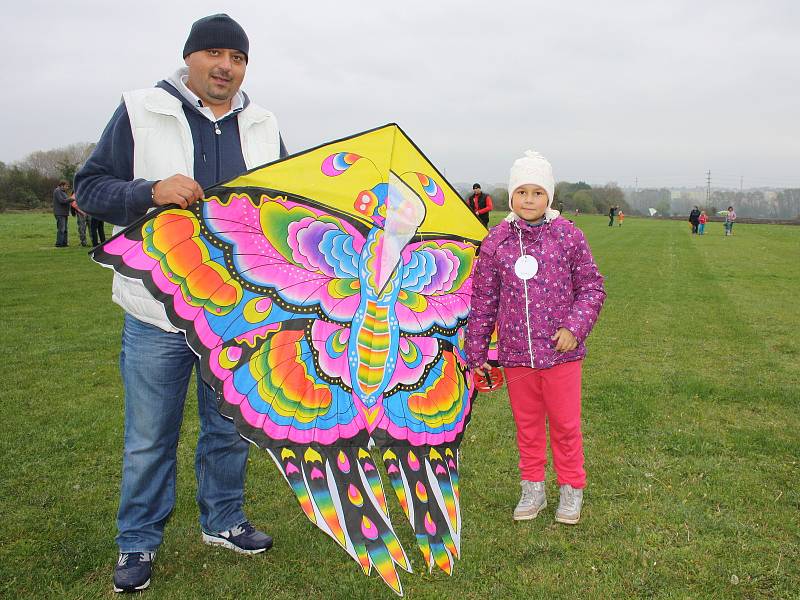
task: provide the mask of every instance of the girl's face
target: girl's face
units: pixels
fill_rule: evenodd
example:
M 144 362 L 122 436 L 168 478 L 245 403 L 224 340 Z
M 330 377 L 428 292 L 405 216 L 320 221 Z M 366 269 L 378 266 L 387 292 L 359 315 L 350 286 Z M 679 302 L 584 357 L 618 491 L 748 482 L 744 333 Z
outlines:
M 517 216 L 526 221 L 533 222 L 537 221 L 543 218 L 548 204 L 548 196 L 546 191 L 540 186 L 533 184 L 525 184 L 516 188 L 513 193 L 512 200 L 512 210 Z

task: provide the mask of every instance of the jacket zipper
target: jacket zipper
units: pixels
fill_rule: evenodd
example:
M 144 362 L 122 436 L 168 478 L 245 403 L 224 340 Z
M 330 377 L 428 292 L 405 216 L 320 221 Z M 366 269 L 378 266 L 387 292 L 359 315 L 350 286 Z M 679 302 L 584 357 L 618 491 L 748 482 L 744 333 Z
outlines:
M 214 122 L 215 142 L 216 166 L 216 172 L 215 181 L 219 182 L 221 178 L 220 173 L 221 170 L 220 165 L 220 146 L 219 141 L 221 133 L 222 133 L 217 122 Z
M 528 346 L 531 362 L 531 368 L 535 368 L 535 361 L 532 340 L 532 335 L 531 331 L 529 307 L 529 297 L 527 284 L 527 280 L 523 280 L 525 300 L 526 323 Z M 520 253 L 520 259 L 524 254 L 524 248 L 522 238 L 522 231 L 519 225 L 515 224 L 517 231 L 519 241 Z

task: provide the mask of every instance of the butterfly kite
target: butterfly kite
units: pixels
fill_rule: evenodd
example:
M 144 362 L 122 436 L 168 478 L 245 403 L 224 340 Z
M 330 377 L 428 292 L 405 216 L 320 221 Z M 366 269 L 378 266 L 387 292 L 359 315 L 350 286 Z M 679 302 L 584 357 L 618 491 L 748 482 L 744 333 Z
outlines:
M 463 353 L 463 332 L 469 308 L 471 273 L 477 245 L 487 232 L 454 190 L 397 125 L 391 124 L 282 159 L 206 190 L 204 199 L 188 208 L 163 207 L 152 212 L 92 252 L 94 260 L 145 284 L 200 358 L 202 378 L 218 392 L 220 413 L 234 420 L 240 435 L 267 450 L 295 493 L 306 516 L 341 545 L 368 575 L 373 567 L 398 594 L 403 594 L 396 566 L 411 572 L 411 565 L 392 527 L 381 477 L 368 444 L 374 442 L 398 501 L 411 525 L 429 570 L 435 565 L 449 574 L 460 551 L 458 449 L 476 390 Z

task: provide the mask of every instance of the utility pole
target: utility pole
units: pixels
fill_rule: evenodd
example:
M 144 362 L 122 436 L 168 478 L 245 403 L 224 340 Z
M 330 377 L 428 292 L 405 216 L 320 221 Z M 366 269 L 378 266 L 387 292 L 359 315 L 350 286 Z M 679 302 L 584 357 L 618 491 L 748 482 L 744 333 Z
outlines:
M 706 207 L 710 207 L 711 185 L 711 170 L 707 171 L 707 192 Z

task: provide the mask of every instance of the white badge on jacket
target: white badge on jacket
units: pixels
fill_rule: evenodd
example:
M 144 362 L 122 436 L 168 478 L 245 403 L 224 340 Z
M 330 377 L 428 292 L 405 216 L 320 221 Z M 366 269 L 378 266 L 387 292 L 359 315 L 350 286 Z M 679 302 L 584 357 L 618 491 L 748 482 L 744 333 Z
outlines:
M 526 281 L 532 278 L 537 274 L 539 266 L 537 259 L 533 256 L 529 255 L 521 255 L 516 261 L 514 266 L 515 274 L 522 280 Z

